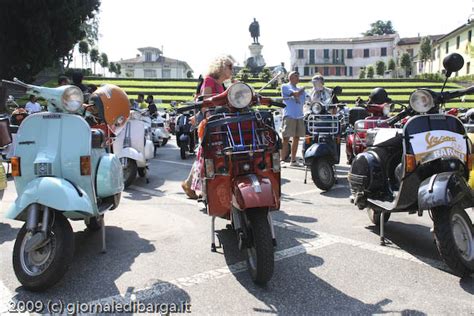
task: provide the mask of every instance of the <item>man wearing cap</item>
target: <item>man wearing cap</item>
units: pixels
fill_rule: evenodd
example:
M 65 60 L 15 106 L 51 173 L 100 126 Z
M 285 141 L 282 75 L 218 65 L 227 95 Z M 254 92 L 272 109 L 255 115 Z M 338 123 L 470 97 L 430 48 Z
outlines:
M 303 88 L 296 87 L 299 82 L 299 73 L 295 71 L 291 71 L 288 75 L 289 83 L 282 85 L 281 93 L 286 106 L 283 110 L 283 118 L 282 127 L 283 145 L 281 157 L 286 157 L 287 153 L 287 149 L 290 137 L 293 137 L 291 148 L 291 166 L 298 166 L 296 159 L 296 155 L 299 143 L 299 138 L 305 136 L 305 128 L 303 118 L 303 108 L 305 101 L 306 94 Z

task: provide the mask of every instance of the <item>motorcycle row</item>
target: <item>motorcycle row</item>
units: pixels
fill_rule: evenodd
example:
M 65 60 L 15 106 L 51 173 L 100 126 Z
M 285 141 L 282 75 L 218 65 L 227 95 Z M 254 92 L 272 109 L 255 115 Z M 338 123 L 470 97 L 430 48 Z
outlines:
M 12 82 L 3 80 L 2 86 L 11 86 L 47 100 L 47 111 L 25 116 L 19 126 L 13 126 L 8 118 L 0 119 L 0 147 L 4 148 L 3 157 L 10 163 L 18 197 L 7 211 L 6 217 L 24 222 L 16 239 L 13 252 L 13 267 L 18 280 L 27 290 L 40 291 L 53 286 L 65 275 L 74 253 L 74 238 L 69 220 L 82 220 L 90 231 L 102 231 L 102 251 L 106 251 L 104 213 L 118 207 L 122 190 L 133 183 L 137 175 L 146 178 L 149 163 L 156 153 L 156 147 L 165 145 L 170 136 L 163 131 L 164 122 L 146 112 L 130 111 L 128 98 L 124 91 L 113 85 L 104 85 L 92 93 L 86 105 L 81 90 L 74 86 L 48 88 L 26 84 L 16 79 Z M 441 257 L 457 276 L 464 276 L 474 272 L 474 247 L 473 226 L 466 209 L 474 206 L 474 200 L 469 182 L 473 185 L 471 147 L 474 140 L 474 111 L 468 111 L 460 118 L 444 111 L 442 105 L 449 100 L 474 92 L 474 86 L 466 89 L 438 92 L 423 88 L 413 92 L 407 105 L 395 116 L 390 116 L 394 106 L 383 89 L 376 90 L 366 104 L 361 103 L 350 109 L 336 101 L 342 89 L 336 86 L 329 101 L 306 104 L 305 116 L 306 136 L 303 141 L 303 154 L 306 173 L 310 171 L 313 182 L 322 190 L 329 190 L 337 182 L 335 167 L 340 161 L 341 142 L 345 138 L 347 159 L 351 166 L 348 176 L 352 203 L 369 214 L 371 221 L 380 228 L 381 243 L 385 245 L 384 226 L 393 212 L 404 212 L 421 216 L 425 210 L 429 212 L 434 224 L 433 234 Z M 253 281 L 262 286 L 272 278 L 274 267 L 274 249 L 277 244 L 271 214 L 280 208 L 281 188 L 281 138 L 277 130 L 278 117 L 262 106 L 285 107 L 281 101 L 263 96 L 244 83 L 238 82 L 229 86 L 225 92 L 203 100 L 198 99 L 176 109 L 180 115 L 171 120 L 182 160 L 197 150 L 196 131 L 192 128 L 190 111 L 209 110 L 211 114 L 207 119 L 197 157 L 202 166 L 202 201 L 211 220 L 211 251 L 216 252 L 215 219 L 219 217 L 230 221 L 228 228 L 236 232 L 239 249 L 247 254 L 247 266 Z M 463 67 L 464 61 L 459 54 L 451 54 L 444 59 L 446 78 Z M 280 72 L 269 84 L 282 77 Z

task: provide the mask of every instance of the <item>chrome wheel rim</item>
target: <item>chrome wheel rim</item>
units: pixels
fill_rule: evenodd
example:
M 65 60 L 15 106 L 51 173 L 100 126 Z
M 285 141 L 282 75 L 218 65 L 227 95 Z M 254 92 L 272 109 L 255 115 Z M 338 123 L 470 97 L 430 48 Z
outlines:
M 454 240 L 459 252 L 461 256 L 464 260 L 469 261 L 474 260 L 474 239 L 471 232 L 469 225 L 462 216 L 458 214 L 454 214 L 451 220 L 451 224 Z
M 23 271 L 30 276 L 36 276 L 41 275 L 44 271 L 48 269 L 54 257 L 56 250 L 56 240 L 54 235 L 50 237 L 46 244 L 43 247 L 26 253 L 25 247 L 27 242 L 31 237 L 33 233 L 29 232 L 24 236 L 21 246 L 20 251 L 20 260 Z

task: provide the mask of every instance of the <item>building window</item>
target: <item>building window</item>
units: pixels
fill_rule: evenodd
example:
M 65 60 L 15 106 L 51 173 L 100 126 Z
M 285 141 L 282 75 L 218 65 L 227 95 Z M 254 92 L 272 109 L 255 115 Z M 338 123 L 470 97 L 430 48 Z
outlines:
M 156 75 L 156 70 L 152 69 L 144 69 L 144 77 L 147 78 L 154 78 L 158 77 Z
M 351 65 L 349 68 L 349 76 L 353 77 L 351 76 L 353 76 L 353 68 Z
M 466 74 L 469 75 L 470 73 L 470 62 L 467 62 L 466 65 Z
M 309 52 L 309 63 L 311 64 L 315 64 L 315 51 L 314 49 L 310 49 Z
M 468 38 L 467 36 L 468 42 L 471 42 L 472 33 L 471 29 L 468 33 Z
M 370 57 L 370 50 L 368 49 L 364 49 L 364 58 L 366 58 Z
M 152 53 L 150 52 L 146 52 L 145 55 L 145 61 L 147 62 L 151 62 L 152 60 Z
M 381 50 L 381 55 L 382 57 L 387 56 L 387 48 L 386 47 L 382 47 Z
M 304 76 L 309 76 L 309 67 L 304 67 Z
M 336 67 L 336 76 L 341 76 L 341 67 Z
M 445 53 L 448 54 L 449 52 L 449 42 L 446 42 L 445 49 Z
M 330 75 L 329 74 L 329 67 L 324 67 L 323 75 L 326 76 Z
M 329 59 L 329 49 L 324 49 L 324 56 L 323 54 L 324 59 Z
M 459 49 L 460 45 L 460 36 L 457 36 L 456 41 L 456 49 Z
M 352 49 L 348 49 L 347 52 L 347 57 L 348 59 L 352 59 L 353 57 L 353 50 Z
M 314 72 L 317 73 L 318 73 L 319 69 L 318 71 L 318 67 L 314 67 Z
M 296 67 L 294 69 L 295 72 L 299 73 L 299 69 L 300 68 Z
M 171 78 L 171 69 L 162 69 L 162 78 Z
M 304 50 L 302 49 L 298 49 L 297 52 L 298 59 L 303 59 L 304 57 Z
M 414 56 L 414 49 L 407 49 L 407 52 L 410 56 L 412 59 Z

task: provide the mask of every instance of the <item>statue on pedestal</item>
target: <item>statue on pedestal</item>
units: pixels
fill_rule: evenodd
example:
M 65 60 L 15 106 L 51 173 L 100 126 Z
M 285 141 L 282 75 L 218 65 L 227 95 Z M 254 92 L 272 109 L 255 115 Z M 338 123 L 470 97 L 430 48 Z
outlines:
M 260 35 L 260 31 L 259 24 L 254 17 L 254 21 L 250 24 L 249 29 L 251 36 L 253 39 L 253 43 L 255 44 L 259 44 L 258 39 L 258 38 Z

